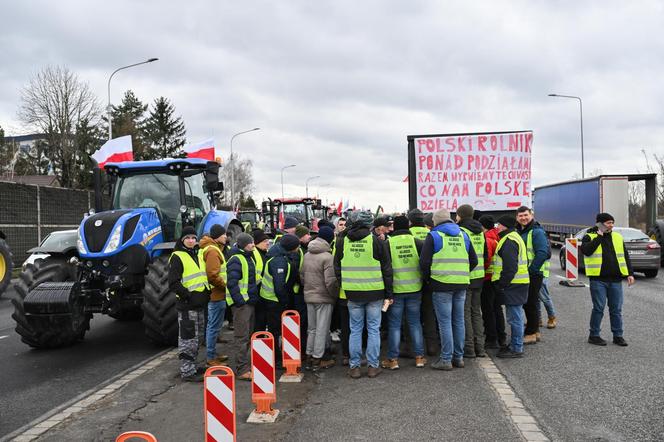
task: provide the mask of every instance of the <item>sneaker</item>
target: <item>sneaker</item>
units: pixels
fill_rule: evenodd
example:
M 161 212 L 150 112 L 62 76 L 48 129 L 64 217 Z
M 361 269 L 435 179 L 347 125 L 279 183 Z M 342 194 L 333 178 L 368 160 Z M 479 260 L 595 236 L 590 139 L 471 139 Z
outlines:
M 548 319 L 547 323 L 547 327 L 548 329 L 552 329 L 556 328 L 557 324 L 557 320 L 556 316 L 550 316 Z
M 252 379 L 252 375 L 250 371 L 248 371 L 238 376 L 237 377 L 236 379 L 244 381 L 251 381 Z
M 416 364 L 414 365 L 418 368 L 421 368 L 425 366 L 427 363 L 427 359 L 423 356 L 416 356 L 415 359 Z
M 382 372 L 382 368 L 378 367 L 373 367 L 369 366 L 368 369 L 368 373 L 367 373 L 369 378 L 374 378 L 381 374 Z
M 308 371 L 311 371 L 313 368 L 313 359 L 310 355 L 306 355 L 304 363 L 304 369 Z
M 499 358 L 522 358 L 523 356 L 523 352 L 516 352 L 512 351 L 509 347 L 504 347 L 506 348 L 503 348 L 498 352 L 496 356 Z
M 181 378 L 183 382 L 203 382 L 204 375 L 201 373 L 196 373 L 196 372 L 188 376 L 182 376 L 182 378 Z
M 464 368 L 465 366 L 464 360 L 462 359 L 453 359 L 452 362 L 452 366 L 458 368 Z
M 529 345 L 536 344 L 537 342 L 537 338 L 536 333 L 532 333 L 534 334 L 525 335 L 523 339 L 523 344 L 525 345 Z
M 485 342 L 485 349 L 498 349 L 500 348 L 497 341 L 495 340 L 488 340 L 486 341 Z
M 319 370 L 320 366 L 320 361 L 322 360 L 315 358 L 311 358 L 311 361 L 309 370 L 313 371 L 311 372 L 316 372 Z
M 432 369 L 447 371 L 449 371 L 453 369 L 452 363 L 448 361 L 444 361 L 441 359 L 439 359 L 431 365 Z
M 334 366 L 336 362 L 335 361 L 334 359 L 321 359 L 319 363 L 319 368 L 322 369 L 327 369 Z
M 383 368 L 391 370 L 395 370 L 399 369 L 398 359 L 386 359 L 381 362 L 382 369 Z
M 625 347 L 628 346 L 627 342 L 625 341 L 623 337 L 614 337 L 613 339 L 613 343 L 619 346 Z
M 602 346 L 606 346 L 607 344 L 607 342 L 599 336 L 589 336 L 588 339 L 588 343 L 595 345 Z
M 340 332 L 337 330 L 330 332 L 331 341 L 336 343 L 341 342 L 340 336 Z
M 348 370 L 348 376 L 354 379 L 358 379 L 361 378 L 361 372 L 360 367 L 353 367 Z

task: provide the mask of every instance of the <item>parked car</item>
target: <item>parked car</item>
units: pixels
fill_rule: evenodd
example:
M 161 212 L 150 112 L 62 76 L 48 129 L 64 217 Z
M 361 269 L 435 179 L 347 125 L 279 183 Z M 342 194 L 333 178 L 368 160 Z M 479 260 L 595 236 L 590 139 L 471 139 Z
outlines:
M 76 248 L 78 236 L 77 234 L 77 230 L 73 230 L 55 231 L 46 236 L 42 241 L 39 246 L 31 249 L 26 252 L 30 254 L 21 266 L 24 271 L 28 264 L 33 264 L 39 259 L 44 259 L 50 256 L 47 250 L 64 250 L 64 252 L 67 257 L 76 255 L 77 251 Z
M 630 259 L 633 271 L 644 273 L 647 278 L 653 278 L 657 276 L 660 265 L 661 255 L 660 245 L 638 229 L 623 227 L 614 227 L 613 230 L 621 234 L 624 239 L 626 251 Z M 589 228 L 584 228 L 573 236 L 578 239 L 579 271 L 584 271 L 584 256 L 580 249 L 581 241 Z M 559 256 L 561 268 L 565 271 L 565 247 L 561 248 Z

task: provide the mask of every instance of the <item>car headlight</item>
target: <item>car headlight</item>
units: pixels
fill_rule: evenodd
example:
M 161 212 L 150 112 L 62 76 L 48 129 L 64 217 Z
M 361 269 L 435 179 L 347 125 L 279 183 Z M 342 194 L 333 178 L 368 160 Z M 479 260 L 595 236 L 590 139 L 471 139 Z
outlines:
M 77 239 L 77 249 L 79 254 L 86 254 L 87 252 L 84 246 L 83 241 L 81 235 L 80 229 L 79 228 Z
M 103 253 L 111 253 L 115 251 L 120 245 L 121 235 L 121 225 L 118 225 L 114 230 L 108 243 Z

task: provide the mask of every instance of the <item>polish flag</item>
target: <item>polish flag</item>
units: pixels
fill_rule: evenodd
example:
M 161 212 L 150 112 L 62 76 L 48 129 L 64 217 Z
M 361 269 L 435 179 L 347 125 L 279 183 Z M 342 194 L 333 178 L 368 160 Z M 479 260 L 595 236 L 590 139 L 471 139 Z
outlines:
M 279 223 L 279 229 L 283 230 L 285 225 L 285 216 L 283 206 L 283 204 L 281 204 L 281 208 L 279 214 L 278 225 Z
M 183 151 L 186 153 L 188 158 L 195 158 L 204 159 L 210 161 L 215 161 L 215 152 L 214 139 L 211 138 L 204 141 L 197 143 L 188 144 L 183 147 Z
M 105 164 L 111 162 L 116 163 L 128 161 L 133 161 L 133 157 L 132 140 L 130 135 L 128 135 L 109 140 L 103 144 L 99 150 L 92 154 L 92 158 L 97 161 L 99 168 L 103 168 Z
M 342 211 L 342 202 L 341 199 L 338 205 L 336 210 L 339 217 L 340 215 L 341 217 Z

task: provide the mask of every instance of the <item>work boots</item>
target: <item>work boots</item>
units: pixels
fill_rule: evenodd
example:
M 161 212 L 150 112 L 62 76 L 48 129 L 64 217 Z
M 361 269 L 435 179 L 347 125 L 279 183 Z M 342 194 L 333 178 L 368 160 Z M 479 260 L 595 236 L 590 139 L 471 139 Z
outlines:
M 547 323 L 547 327 L 548 329 L 552 329 L 556 328 L 557 324 L 557 321 L 556 316 L 550 316 L 548 319 Z
M 536 344 L 537 342 L 537 336 L 534 332 L 533 334 L 528 334 L 524 336 L 523 343 L 526 345 Z

